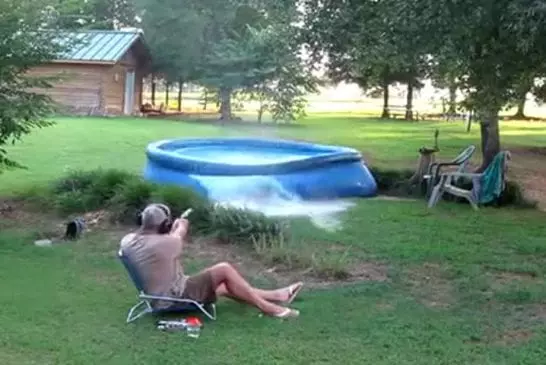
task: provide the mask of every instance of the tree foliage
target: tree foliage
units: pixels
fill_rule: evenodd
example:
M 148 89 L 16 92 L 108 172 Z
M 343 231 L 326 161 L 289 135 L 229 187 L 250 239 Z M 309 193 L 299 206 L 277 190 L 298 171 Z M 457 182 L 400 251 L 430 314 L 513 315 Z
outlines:
M 300 44 L 297 38 L 296 29 L 289 24 L 277 23 L 261 29 L 250 29 L 251 33 L 250 42 L 253 51 L 256 55 L 256 62 L 264 72 L 253 75 L 247 79 L 241 91 L 248 99 L 259 103 L 258 111 L 258 121 L 261 122 L 264 113 L 269 112 L 274 121 L 293 121 L 304 115 L 307 102 L 304 96 L 309 92 L 314 92 L 318 83 L 317 78 L 312 75 L 310 70 L 306 68 L 299 48 Z
M 501 109 L 516 97 L 518 88 L 526 74 L 542 67 L 546 54 L 544 45 L 546 24 L 546 7 L 535 1 L 502 0 L 490 1 L 486 0 L 476 1 L 465 0 L 461 1 L 448 0 L 434 1 L 422 0 L 413 3 L 421 17 L 423 35 L 428 34 L 429 47 L 423 50 L 433 55 L 437 64 L 453 64 L 452 72 L 459 76 L 461 86 L 466 92 L 468 96 L 467 104 L 478 113 L 481 123 L 483 163 L 482 169 L 488 165 L 500 149 L 499 121 L 498 114 Z
M 233 93 L 245 92 L 246 97 L 260 95 L 268 100 L 268 108 L 276 119 L 294 119 L 301 108 L 304 90 L 309 90 L 313 80 L 300 64 L 299 46 L 297 35 L 298 31 L 293 22 L 296 15 L 296 1 L 290 0 L 281 1 L 265 0 L 258 1 L 232 0 L 226 1 L 210 0 L 204 1 L 190 0 L 161 2 L 160 7 L 155 0 L 139 0 L 138 5 L 142 11 L 143 27 L 147 38 L 154 51 L 154 64 L 156 71 L 166 78 L 173 81 L 197 82 L 206 88 L 217 90 L 220 103 L 221 118 L 228 120 L 232 118 L 231 102 Z
M 378 88 L 384 93 L 383 117 L 389 117 L 389 85 L 398 82 L 408 85 L 407 118 L 412 119 L 412 101 L 413 89 L 421 87 L 420 79 L 428 74 L 429 58 L 421 52 L 422 46 L 421 38 L 416 36 L 419 31 L 418 25 L 414 21 L 412 13 L 402 20 L 390 17 L 391 7 L 397 5 L 391 0 L 376 1 L 372 0 L 326 1 L 314 0 L 305 0 L 307 40 L 313 55 L 312 62 L 317 62 L 326 58 L 327 75 L 336 82 L 343 81 L 355 82 L 363 89 L 375 94 Z
M 498 114 L 501 109 L 515 98 L 519 87 L 526 74 L 543 69 L 546 56 L 546 7 L 543 3 L 532 0 L 350 0 L 343 1 L 323 0 L 305 0 L 310 33 L 308 41 L 312 49 L 325 51 L 330 58 L 329 70 L 337 72 L 344 71 L 343 78 L 364 76 L 364 86 L 377 75 L 387 76 L 391 70 L 409 72 L 415 75 L 433 75 L 438 80 L 455 82 L 467 95 L 465 104 L 477 112 L 481 122 L 483 167 L 487 166 L 500 149 Z
M 50 86 L 47 79 L 31 77 L 26 74 L 29 69 L 55 58 L 58 52 L 64 50 L 55 39 L 58 34 L 49 28 L 51 18 L 45 8 L 40 3 L 23 0 L 5 0 L 0 3 L 0 65 L 0 173 L 4 168 L 23 167 L 7 156 L 5 145 L 17 141 L 34 129 L 44 127 L 52 124 L 45 119 L 53 109 L 53 104 L 47 96 L 33 90 Z
M 137 0 L 138 9 L 142 16 L 142 28 L 153 55 L 153 69 L 169 82 L 177 82 L 181 79 L 185 82 L 195 81 L 199 75 L 199 69 L 202 62 L 205 45 L 204 41 L 205 19 L 198 9 L 191 5 L 196 1 L 188 0 L 165 0 L 160 2 L 153 0 Z

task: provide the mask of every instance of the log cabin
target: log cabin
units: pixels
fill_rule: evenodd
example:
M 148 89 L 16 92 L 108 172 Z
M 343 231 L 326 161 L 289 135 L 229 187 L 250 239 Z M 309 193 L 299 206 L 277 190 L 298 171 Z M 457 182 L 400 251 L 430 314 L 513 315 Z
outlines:
M 72 46 L 55 60 L 50 63 L 33 68 L 28 73 L 33 76 L 52 76 L 56 79 L 52 83 L 53 87 L 42 91 L 54 100 L 63 114 L 82 115 L 131 115 L 139 113 L 142 102 L 143 82 L 144 77 L 149 73 L 151 62 L 150 52 L 144 41 L 141 30 L 90 30 L 71 33 L 65 36 L 74 41 Z

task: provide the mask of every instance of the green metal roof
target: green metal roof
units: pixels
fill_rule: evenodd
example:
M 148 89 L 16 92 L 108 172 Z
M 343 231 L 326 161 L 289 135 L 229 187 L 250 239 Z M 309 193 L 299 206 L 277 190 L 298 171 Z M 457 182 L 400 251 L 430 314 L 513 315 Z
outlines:
M 91 30 L 87 31 L 83 31 L 64 33 L 60 43 L 74 43 L 67 52 L 60 55 L 58 61 L 84 62 L 110 62 L 114 63 L 120 60 L 123 56 L 130 48 L 143 34 L 140 30 L 121 31 L 99 30 Z

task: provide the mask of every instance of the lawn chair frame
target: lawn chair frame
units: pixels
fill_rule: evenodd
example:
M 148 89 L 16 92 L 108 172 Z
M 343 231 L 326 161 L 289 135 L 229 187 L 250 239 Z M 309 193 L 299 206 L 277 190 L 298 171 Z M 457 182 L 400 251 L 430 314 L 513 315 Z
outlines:
M 189 299 L 184 299 L 166 296 L 151 295 L 146 293 L 143 288 L 143 282 L 133 265 L 127 256 L 123 254 L 121 248 L 118 252 L 118 257 L 123 264 L 138 292 L 138 299 L 141 299 L 137 304 L 130 308 L 126 319 L 126 323 L 130 323 L 147 314 L 162 314 L 198 310 L 204 314 L 208 318 L 212 320 L 216 320 L 216 308 L 215 304 L 205 304 Z M 155 300 L 159 300 L 173 303 L 173 306 L 163 309 L 154 309 L 151 302 Z

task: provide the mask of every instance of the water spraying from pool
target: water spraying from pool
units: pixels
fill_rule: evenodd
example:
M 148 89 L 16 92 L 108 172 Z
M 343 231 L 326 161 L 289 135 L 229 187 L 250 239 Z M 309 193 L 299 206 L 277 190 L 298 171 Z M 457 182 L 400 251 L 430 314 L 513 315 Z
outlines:
M 230 177 L 200 176 L 193 177 L 207 189 L 211 200 L 223 205 L 260 212 L 270 217 L 307 217 L 317 227 L 331 231 L 337 230 L 341 228 L 340 214 L 354 205 L 353 203 L 345 200 L 311 201 L 304 201 L 298 196 L 286 190 L 274 177 L 266 176 L 236 176 Z

